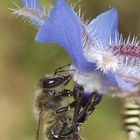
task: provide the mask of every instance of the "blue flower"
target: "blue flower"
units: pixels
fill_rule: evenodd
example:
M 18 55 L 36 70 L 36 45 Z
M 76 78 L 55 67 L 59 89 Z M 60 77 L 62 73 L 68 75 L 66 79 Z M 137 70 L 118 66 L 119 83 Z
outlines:
M 33 24 L 39 27 L 39 30 L 36 36 L 35 41 L 43 43 L 54 43 L 58 44 L 64 48 L 71 57 L 73 63 L 72 67 L 73 67 L 77 70 L 73 75 L 74 80 L 85 87 L 88 91 L 92 91 L 96 89 L 103 91 L 107 88 L 111 86 L 119 87 L 123 90 L 129 90 L 136 85 L 135 83 L 124 80 L 127 76 L 122 76 L 123 71 L 120 75 L 121 68 L 119 68 L 124 66 L 123 61 L 119 57 L 114 50 L 120 43 L 119 35 L 118 30 L 118 14 L 116 9 L 112 8 L 107 11 L 102 13 L 94 19 L 88 24 L 83 23 L 80 18 L 64 0 L 56 0 L 55 6 L 50 13 L 49 17 L 39 18 L 30 18 Z M 23 0 L 23 3 L 26 8 L 32 9 L 43 15 L 43 11 L 37 0 L 29 1 L 31 0 Z
M 108 47 L 110 39 L 114 42 L 116 38 L 116 35 L 118 31 L 118 13 L 116 9 L 115 8 L 111 8 L 111 9 L 103 13 L 102 13 L 90 22 L 88 25 L 89 30 L 92 30 L 90 31 L 91 35 L 93 32 L 93 36 L 91 36 L 99 42 L 103 43 L 104 46 L 102 47 Z
M 34 10 L 39 12 L 42 13 L 43 12 L 43 8 L 42 7 L 39 3 L 38 0 L 22 0 L 22 2 L 25 7 L 30 9 L 34 9 Z
M 89 35 L 90 37 L 90 33 L 85 35 L 83 33 L 84 27 L 86 31 L 86 28 L 80 19 L 74 12 L 65 2 L 64 0 L 56 0 L 56 4 L 45 23 L 40 29 L 36 37 L 36 41 L 43 43 L 47 43 L 52 42 L 60 45 L 65 48 L 71 57 L 75 66 L 81 71 L 85 71 L 81 74 L 84 75 L 84 72 L 86 72 L 90 71 L 92 73 L 88 75 L 93 78 L 95 77 L 89 75 L 100 75 L 102 75 L 100 71 L 96 70 L 96 66 L 94 62 L 89 62 L 84 54 L 83 48 L 84 48 L 83 40 L 84 36 Z M 104 13 L 99 16 L 89 24 L 87 28 L 88 28 L 92 29 L 91 32 L 95 32 L 93 30 L 96 30 L 96 34 L 95 36 L 98 41 L 103 41 L 107 45 L 110 38 L 112 35 L 112 41 L 114 38 L 116 30 L 117 32 L 118 19 L 116 9 L 113 8 L 108 11 Z M 75 81 L 79 81 L 79 84 L 88 83 L 88 88 L 89 86 L 89 81 L 93 85 L 94 82 L 92 83 L 93 80 L 89 79 L 86 81 L 84 77 L 81 81 L 77 80 L 79 79 L 80 75 L 76 75 L 75 77 Z M 105 81 L 107 81 L 108 76 L 107 75 L 103 75 L 100 82 L 104 81 L 102 78 L 106 77 Z M 111 74 L 108 81 L 114 81 L 114 76 L 113 78 Z

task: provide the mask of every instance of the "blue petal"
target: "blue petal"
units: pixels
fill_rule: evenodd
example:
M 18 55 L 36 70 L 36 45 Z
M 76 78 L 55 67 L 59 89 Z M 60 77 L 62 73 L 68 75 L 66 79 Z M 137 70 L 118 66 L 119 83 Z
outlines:
M 38 18 L 40 17 L 36 15 L 44 15 L 44 11 L 42 7 L 39 3 L 38 0 L 22 0 L 23 5 L 28 9 L 31 11 L 31 15 L 30 13 L 28 17 L 28 14 L 27 17 L 33 22 L 31 23 L 39 27 L 42 25 L 42 19 Z
M 110 39 L 110 37 L 113 43 L 115 40 L 115 38 L 118 32 L 118 14 L 116 9 L 115 8 L 111 8 L 111 9 L 103 13 L 98 16 L 93 20 L 89 23 L 89 28 L 93 34 L 94 39 L 95 39 L 100 42 L 101 40 L 101 44 L 102 43 L 106 46 L 108 46 Z
M 111 72 L 107 72 L 109 73 L 103 74 L 103 79 L 107 80 L 108 84 L 112 85 L 117 86 L 116 80 L 114 74 Z
M 80 22 L 77 16 L 70 7 L 66 4 L 64 0 L 57 0 L 55 5 L 50 15 L 45 23 L 40 29 L 36 37 L 36 41 L 43 43 L 50 43 L 50 42 L 58 44 L 63 47 L 64 47 L 71 57 L 73 61 L 73 62 L 79 69 L 84 70 L 89 70 L 91 69 L 93 64 L 89 63 L 86 59 L 83 53 L 82 36 L 82 31 L 81 27 Z
M 118 85 L 119 88 L 124 91 L 128 91 L 132 89 L 132 88 L 136 86 L 136 84 L 134 83 L 126 82 L 123 80 L 117 75 L 115 75 L 116 81 Z
M 107 80 L 107 84 L 110 85 L 112 85 L 122 90 L 123 91 L 129 91 L 130 90 L 135 86 L 137 85 L 134 83 L 126 82 L 117 75 L 113 73 L 110 72 L 104 75 L 103 76 L 104 80 Z
M 43 8 L 42 7 L 39 3 L 38 0 L 22 0 L 23 5 L 27 8 L 31 9 L 35 9 L 34 10 L 39 12 L 43 12 Z

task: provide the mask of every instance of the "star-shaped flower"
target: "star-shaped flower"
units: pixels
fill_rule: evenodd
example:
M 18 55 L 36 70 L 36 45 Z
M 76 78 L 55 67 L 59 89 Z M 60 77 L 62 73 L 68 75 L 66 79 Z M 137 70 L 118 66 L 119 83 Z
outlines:
M 129 38 L 127 41 L 123 41 L 122 37 L 119 36 L 118 29 L 118 14 L 116 9 L 112 8 L 107 11 L 102 13 L 90 22 L 85 24 L 81 19 L 65 1 L 66 0 L 56 0 L 55 6 L 51 11 L 49 15 L 45 13 L 43 9 L 40 5 L 37 0 L 29 1 L 31 0 L 23 0 L 24 8 L 20 8 L 14 11 L 14 12 L 24 16 L 28 18 L 35 25 L 39 27 L 39 30 L 35 38 L 36 41 L 42 43 L 54 43 L 58 44 L 64 48 L 70 56 L 73 64 L 70 68 L 75 69 L 75 70 L 72 74 L 75 81 L 80 84 L 85 88 L 85 91 L 91 92 L 97 90 L 101 93 L 105 93 L 109 91 L 109 88 L 113 86 L 119 88 L 124 91 L 129 91 L 140 81 L 139 77 L 139 73 L 140 63 L 139 64 L 140 50 L 137 42 L 134 38 L 131 42 Z M 26 9 L 23 13 L 21 9 Z

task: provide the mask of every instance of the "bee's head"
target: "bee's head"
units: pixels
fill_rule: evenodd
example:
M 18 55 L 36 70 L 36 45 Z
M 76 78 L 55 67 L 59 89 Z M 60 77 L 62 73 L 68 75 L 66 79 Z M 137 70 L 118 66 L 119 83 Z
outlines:
M 67 75 L 69 76 L 54 76 L 46 77 L 40 80 L 40 87 L 47 90 L 53 89 L 58 87 L 61 86 L 63 87 L 67 85 L 71 79 L 71 76 Z

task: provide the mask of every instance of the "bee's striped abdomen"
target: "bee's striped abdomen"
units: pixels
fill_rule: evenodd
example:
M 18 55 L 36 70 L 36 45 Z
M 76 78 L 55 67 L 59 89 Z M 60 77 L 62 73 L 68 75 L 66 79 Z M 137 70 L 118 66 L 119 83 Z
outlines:
M 126 131 L 130 133 L 130 132 L 134 132 L 138 134 L 139 132 L 140 134 L 140 105 L 135 103 L 126 103 L 124 106 L 124 124 Z

